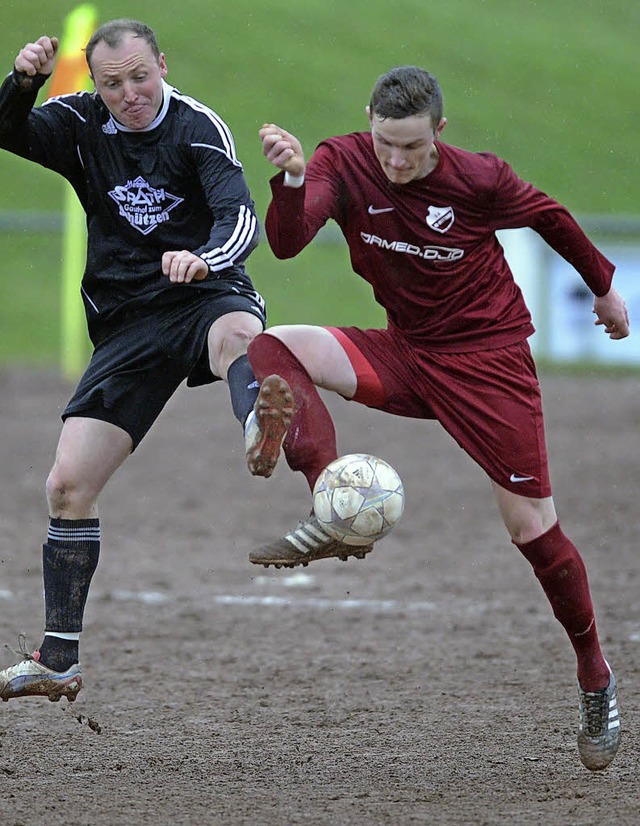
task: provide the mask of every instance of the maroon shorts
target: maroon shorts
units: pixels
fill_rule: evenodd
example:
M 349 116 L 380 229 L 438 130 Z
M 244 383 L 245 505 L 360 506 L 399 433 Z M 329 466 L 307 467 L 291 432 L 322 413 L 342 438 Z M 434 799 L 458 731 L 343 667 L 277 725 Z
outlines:
M 357 374 L 358 384 L 353 401 L 400 416 L 437 420 L 493 481 L 509 491 L 532 498 L 544 498 L 551 495 L 540 386 L 528 343 L 524 341 L 501 348 L 467 353 L 423 351 L 387 330 L 364 330 L 353 327 L 334 328 L 329 326 L 330 331 L 343 346 Z

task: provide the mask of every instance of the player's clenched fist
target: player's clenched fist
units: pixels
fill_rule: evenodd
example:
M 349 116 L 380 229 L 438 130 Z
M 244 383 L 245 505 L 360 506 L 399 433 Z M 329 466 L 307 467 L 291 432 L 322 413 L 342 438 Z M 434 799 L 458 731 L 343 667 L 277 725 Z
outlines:
M 168 276 L 170 281 L 174 283 L 189 283 L 192 281 L 200 281 L 205 279 L 209 273 L 209 269 L 205 261 L 191 252 L 186 250 L 168 251 L 163 254 L 162 261 L 162 267 L 164 275 Z
M 301 176 L 305 170 L 305 161 L 303 151 L 300 143 L 296 137 L 274 124 L 264 124 L 259 131 L 259 135 L 262 142 L 263 154 L 272 164 L 294 176 Z
M 42 36 L 34 43 L 28 43 L 22 48 L 17 56 L 14 64 L 17 71 L 22 72 L 31 77 L 37 74 L 48 75 L 52 73 L 58 48 L 59 42 L 57 37 Z

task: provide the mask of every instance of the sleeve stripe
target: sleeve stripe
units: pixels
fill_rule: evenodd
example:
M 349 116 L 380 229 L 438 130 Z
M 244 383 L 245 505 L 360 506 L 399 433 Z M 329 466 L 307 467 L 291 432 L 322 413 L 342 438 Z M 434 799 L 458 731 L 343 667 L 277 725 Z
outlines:
M 189 96 L 184 95 L 173 89 L 172 94 L 175 98 L 183 102 L 197 112 L 201 113 L 212 122 L 220 136 L 224 149 L 226 155 L 234 164 L 239 165 L 232 133 L 226 123 L 213 110 L 194 99 Z
M 216 272 L 233 266 L 236 258 L 243 254 L 254 238 L 257 227 L 257 217 L 244 205 L 240 207 L 235 228 L 228 240 L 221 246 L 206 252 L 201 255 L 211 271 Z
M 59 96 L 51 98 L 47 100 L 42 103 L 42 107 L 54 105 L 59 105 L 65 108 L 70 110 L 82 123 L 86 123 L 86 119 L 71 105 L 64 100 L 65 97 L 75 97 L 72 95 L 68 95 L 64 96 Z
M 210 149 L 218 152 L 228 158 L 230 157 L 225 150 L 220 147 L 215 146 L 210 144 L 200 143 L 192 143 L 190 147 L 205 148 Z M 238 167 L 242 169 L 242 165 L 240 161 L 236 159 L 230 159 L 233 164 Z

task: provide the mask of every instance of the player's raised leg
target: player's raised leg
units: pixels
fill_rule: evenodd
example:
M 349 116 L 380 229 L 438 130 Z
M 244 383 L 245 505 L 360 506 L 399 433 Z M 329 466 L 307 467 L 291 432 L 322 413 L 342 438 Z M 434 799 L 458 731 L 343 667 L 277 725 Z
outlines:
M 293 393 L 295 411 L 282 443 L 289 468 L 303 472 L 311 492 L 318 476 L 327 465 L 337 457 L 336 434 L 330 414 L 316 388 L 316 384 L 349 397 L 355 392 L 357 378 L 347 355 L 332 334 L 323 328 L 304 325 L 275 327 L 254 339 L 247 352 L 257 379 L 265 384 L 266 393 L 261 395 L 269 406 L 272 387 L 277 387 L 277 380 L 283 380 Z M 310 506 L 310 514 L 284 536 L 250 553 L 251 562 L 265 566 L 292 567 L 320 559 L 333 557 L 345 560 L 350 556 L 362 558 L 371 550 L 372 545 L 361 547 L 349 546 L 332 538 L 319 523 Z
M 213 374 L 227 381 L 234 415 L 243 426 L 248 467 L 253 475 L 268 477 L 273 472 L 287 428 L 290 424 L 293 413 L 293 396 L 286 382 L 277 377 L 263 381 L 261 386 L 256 377 L 247 356 L 247 349 L 250 343 L 262 330 L 263 322 L 259 314 L 243 311 L 233 311 L 220 316 L 211 326 L 208 335 L 209 364 Z M 262 310 L 257 305 L 257 312 Z
M 98 563 L 100 544 L 100 529 L 96 500 L 107 481 L 132 450 L 131 438 L 125 431 L 107 422 L 92 418 L 70 417 L 64 423 L 57 450 L 55 462 L 47 481 L 47 494 L 50 515 L 48 532 L 42 555 L 45 604 L 45 633 L 40 647 L 33 653 L 28 653 L 23 637 L 20 641 L 19 662 L 0 672 L 0 699 L 5 700 L 26 696 L 44 696 L 54 701 L 64 696 L 72 702 L 83 685 L 79 659 L 79 641 L 90 583 Z

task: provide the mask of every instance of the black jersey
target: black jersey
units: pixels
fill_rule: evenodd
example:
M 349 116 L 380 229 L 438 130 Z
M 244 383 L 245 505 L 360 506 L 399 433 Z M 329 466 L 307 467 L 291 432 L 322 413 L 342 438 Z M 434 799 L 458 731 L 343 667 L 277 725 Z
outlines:
M 169 301 L 185 298 L 185 289 L 220 289 L 219 279 L 238 281 L 251 288 L 243 263 L 258 242 L 259 225 L 230 130 L 216 112 L 164 82 L 163 106 L 146 130 L 132 131 L 115 120 L 96 93 L 83 92 L 51 98 L 35 108 L 37 94 L 47 77 L 37 75 L 31 91 L 21 90 L 15 73 L 10 74 L 0 87 L 0 146 L 61 174 L 71 183 L 86 212 L 88 236 L 86 267 L 82 283 L 82 293 L 90 327 L 120 309 L 164 293 Z M 206 280 L 176 286 L 160 271 L 164 251 L 187 249 L 206 261 L 210 274 Z

